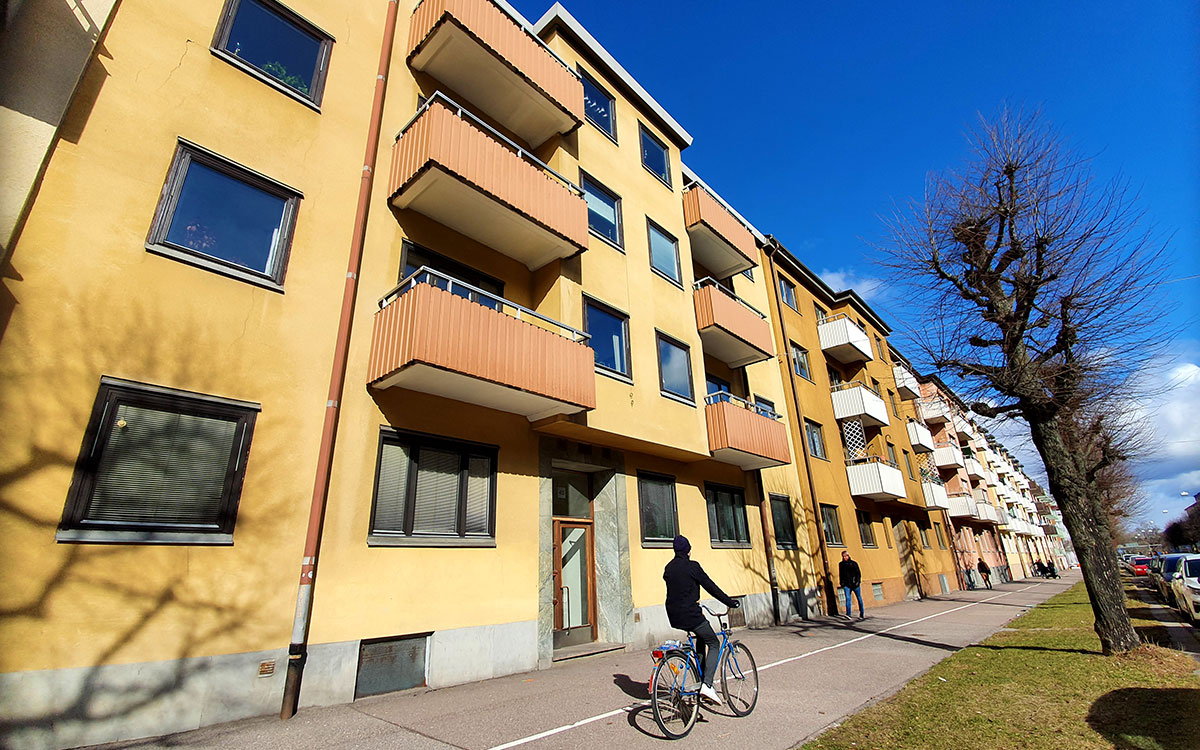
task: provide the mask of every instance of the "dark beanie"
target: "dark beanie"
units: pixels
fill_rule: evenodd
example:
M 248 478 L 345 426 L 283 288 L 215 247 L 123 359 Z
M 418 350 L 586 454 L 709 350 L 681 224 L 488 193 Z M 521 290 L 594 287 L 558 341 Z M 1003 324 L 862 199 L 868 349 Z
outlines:
M 690 553 L 691 547 L 689 540 L 682 535 L 675 535 L 673 542 L 674 551 L 678 554 L 687 555 Z

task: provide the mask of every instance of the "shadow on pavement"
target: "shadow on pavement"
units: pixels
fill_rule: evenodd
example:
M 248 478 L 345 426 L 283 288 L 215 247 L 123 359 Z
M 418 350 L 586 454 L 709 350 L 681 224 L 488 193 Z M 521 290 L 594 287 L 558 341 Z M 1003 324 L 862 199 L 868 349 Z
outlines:
M 1059 648 L 1036 646 L 1014 645 L 1008 645 L 972 644 L 973 648 L 1001 651 L 1010 650 L 1020 650 L 1059 653 L 1071 653 L 1087 655 L 1102 655 L 1101 650 L 1066 648 Z
M 1124 688 L 1107 692 L 1091 704 L 1086 720 L 1089 726 L 1101 734 L 1120 749 L 1160 748 L 1164 750 L 1194 750 L 1200 737 L 1200 689 L 1176 688 Z M 1163 721 L 1164 716 L 1172 716 L 1172 721 Z
M 900 635 L 893 633 L 886 633 L 875 631 L 855 625 L 844 625 L 843 629 L 860 633 L 865 635 L 869 634 L 877 637 L 953 652 L 961 650 L 964 647 L 930 640 L 921 637 Z
M 637 680 L 626 674 L 613 674 L 613 683 L 627 695 L 635 699 L 642 700 L 647 700 L 650 698 L 648 681 L 642 680 Z

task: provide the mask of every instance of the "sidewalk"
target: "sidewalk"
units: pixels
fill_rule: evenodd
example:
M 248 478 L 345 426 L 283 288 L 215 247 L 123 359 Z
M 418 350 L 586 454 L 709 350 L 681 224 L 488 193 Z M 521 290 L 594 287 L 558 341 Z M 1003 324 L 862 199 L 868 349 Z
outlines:
M 646 702 L 651 659 L 644 650 L 562 663 L 551 669 L 437 690 L 412 691 L 361 700 L 349 705 L 306 709 L 287 722 L 263 716 L 176 735 L 100 746 L 106 748 L 253 748 L 257 750 L 339 748 L 463 748 L 481 750 L 526 747 L 536 749 L 620 746 L 622 750 L 660 746 L 663 741 Z M 1074 570 L 1058 581 L 1031 580 L 998 585 L 992 590 L 960 592 L 871 610 L 867 620 L 851 622 L 825 618 L 762 630 L 740 630 L 736 635 L 752 650 L 760 671 L 760 699 L 751 716 L 737 720 L 725 710 L 706 711 L 687 741 L 690 747 L 722 747 L 789 748 L 868 704 L 889 695 L 951 653 L 988 636 L 1016 616 L 1080 580 Z

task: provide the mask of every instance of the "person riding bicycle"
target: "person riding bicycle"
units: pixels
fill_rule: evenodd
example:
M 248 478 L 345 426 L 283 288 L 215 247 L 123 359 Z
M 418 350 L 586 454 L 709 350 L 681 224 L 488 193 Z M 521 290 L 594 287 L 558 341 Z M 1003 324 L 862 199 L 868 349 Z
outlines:
M 677 535 L 673 541 L 675 556 L 665 567 L 663 577 L 666 584 L 666 611 L 671 627 L 694 633 L 697 643 L 697 656 L 703 666 L 703 677 L 699 695 L 718 705 L 723 703 L 713 687 L 719 652 L 719 641 L 710 624 L 702 613 L 699 604 L 699 591 L 700 587 L 730 608 L 740 608 L 740 603 L 720 590 L 704 571 L 700 564 L 689 559 L 691 544 L 685 536 Z

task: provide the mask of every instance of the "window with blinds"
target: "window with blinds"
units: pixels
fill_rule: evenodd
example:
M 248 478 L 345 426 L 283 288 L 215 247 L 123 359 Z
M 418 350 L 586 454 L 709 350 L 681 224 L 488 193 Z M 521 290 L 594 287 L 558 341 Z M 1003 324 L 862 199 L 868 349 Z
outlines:
M 749 538 L 743 490 L 740 488 L 707 484 L 706 490 L 711 542 L 715 544 L 749 544 Z
M 172 532 L 232 534 L 253 426 L 258 409 L 257 405 L 104 377 L 97 397 L 60 528 L 69 530 Z
M 638 482 L 639 508 L 641 519 L 642 542 L 671 542 L 677 533 L 677 523 L 675 483 L 674 477 L 638 472 Z
M 405 537 L 494 537 L 495 471 L 497 448 L 411 433 L 388 430 L 381 435 L 371 527 L 371 535 Z

